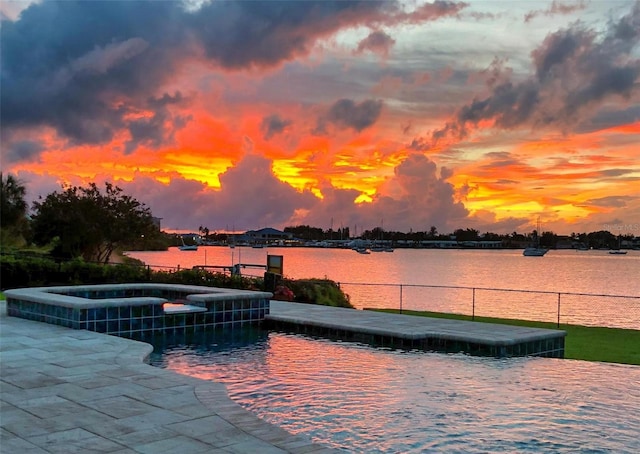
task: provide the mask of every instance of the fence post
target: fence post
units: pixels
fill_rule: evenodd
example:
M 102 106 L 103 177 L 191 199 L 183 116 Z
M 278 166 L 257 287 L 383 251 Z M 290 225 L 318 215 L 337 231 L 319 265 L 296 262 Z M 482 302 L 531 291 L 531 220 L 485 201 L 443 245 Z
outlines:
M 403 287 L 401 283 L 400 286 L 400 306 L 399 313 L 402 314 L 403 306 Z
M 472 288 L 472 321 L 476 320 L 475 319 L 475 288 L 476 287 Z
M 559 291 L 558 295 L 557 306 L 557 326 L 559 329 L 560 325 L 560 318 L 561 300 L 561 294 Z

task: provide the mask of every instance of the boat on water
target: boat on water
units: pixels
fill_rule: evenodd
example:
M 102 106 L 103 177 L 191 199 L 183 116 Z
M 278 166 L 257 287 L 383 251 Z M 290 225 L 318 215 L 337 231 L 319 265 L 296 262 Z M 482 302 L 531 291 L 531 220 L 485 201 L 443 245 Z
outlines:
M 353 249 L 360 254 L 370 254 L 371 252 L 365 248 L 363 247 L 360 247 Z
M 548 249 L 541 247 L 540 244 L 538 233 L 540 230 L 540 221 L 538 218 L 537 229 L 538 230 L 534 230 L 532 236 L 532 241 L 531 245 L 525 248 L 523 252 L 523 256 L 540 257 L 545 255 L 548 251 Z
M 621 250 L 621 238 L 619 235 L 618 240 L 618 244 L 616 248 L 614 249 L 609 250 L 609 254 L 616 255 L 623 255 L 627 254 L 627 251 L 625 250 Z
M 384 230 L 383 225 L 384 221 L 382 218 L 379 233 L 379 240 L 374 240 L 373 244 L 370 248 L 371 252 L 392 252 L 395 250 L 391 246 L 391 241 L 384 241 Z
M 546 248 L 536 247 L 531 246 L 533 247 L 526 247 L 523 252 L 524 257 L 525 256 L 539 256 L 537 257 L 544 256 L 548 251 Z
M 182 243 L 182 245 L 178 246 L 178 249 L 181 251 L 197 251 L 198 249 L 198 244 L 188 245 L 184 242 L 184 237 L 180 236 Z

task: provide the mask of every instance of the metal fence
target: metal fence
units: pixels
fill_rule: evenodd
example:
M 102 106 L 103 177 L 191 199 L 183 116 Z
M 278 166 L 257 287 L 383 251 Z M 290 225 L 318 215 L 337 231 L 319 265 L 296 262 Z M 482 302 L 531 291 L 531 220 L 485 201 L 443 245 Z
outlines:
M 635 329 L 640 331 L 640 296 L 584 293 L 480 287 L 418 284 L 339 282 L 342 289 L 349 294 L 352 304 L 358 308 L 383 308 L 396 309 L 401 312 L 409 310 L 451 313 L 470 316 L 473 320 L 477 317 L 492 317 L 551 322 L 559 326 L 563 323 L 570 324 Z
M 462 286 L 392 283 L 338 282 L 341 287 L 349 296 L 352 304 L 358 309 L 371 308 L 397 309 L 401 312 L 409 310 L 449 313 L 469 316 L 473 319 L 480 317 L 506 318 L 554 323 L 558 326 L 565 324 L 633 329 L 640 330 L 640 296 L 632 295 L 597 294 L 587 293 Z M 264 265 L 238 264 L 234 267 L 197 266 L 193 267 L 226 274 L 238 273 L 250 277 L 262 278 L 262 274 L 250 274 L 244 268 L 257 268 L 264 269 Z M 181 271 L 181 266 L 172 267 L 145 264 L 140 266 L 150 270 L 170 272 Z

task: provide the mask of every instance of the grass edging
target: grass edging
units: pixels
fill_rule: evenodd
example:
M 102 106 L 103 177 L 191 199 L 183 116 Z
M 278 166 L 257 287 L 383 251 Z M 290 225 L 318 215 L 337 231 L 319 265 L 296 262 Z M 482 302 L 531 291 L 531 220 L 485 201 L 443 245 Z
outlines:
M 474 321 L 478 322 L 563 330 L 567 332 L 565 340 L 565 359 L 570 359 L 616 363 L 634 365 L 640 365 L 640 330 L 624 329 L 561 324 L 560 328 L 554 323 L 475 316 Z M 436 312 L 403 310 L 401 314 L 438 318 L 472 321 L 470 316 Z M 399 313 L 398 309 L 364 309 L 390 313 Z

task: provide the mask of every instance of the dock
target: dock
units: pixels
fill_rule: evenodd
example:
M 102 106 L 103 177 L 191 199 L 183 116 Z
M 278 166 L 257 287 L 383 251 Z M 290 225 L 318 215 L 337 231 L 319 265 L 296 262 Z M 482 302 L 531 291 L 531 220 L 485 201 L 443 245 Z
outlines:
M 563 358 L 566 331 L 517 326 L 445 319 L 368 311 L 277 301 L 271 300 L 270 305 L 270 312 L 265 318 L 266 325 L 270 328 L 349 341 L 360 342 L 382 347 L 469 354 L 481 356 L 507 357 L 532 356 Z

